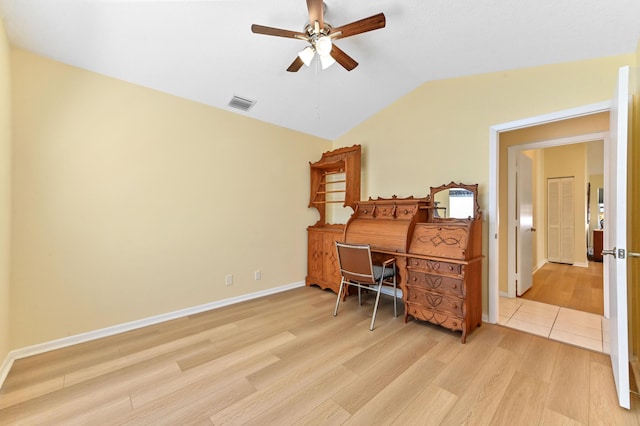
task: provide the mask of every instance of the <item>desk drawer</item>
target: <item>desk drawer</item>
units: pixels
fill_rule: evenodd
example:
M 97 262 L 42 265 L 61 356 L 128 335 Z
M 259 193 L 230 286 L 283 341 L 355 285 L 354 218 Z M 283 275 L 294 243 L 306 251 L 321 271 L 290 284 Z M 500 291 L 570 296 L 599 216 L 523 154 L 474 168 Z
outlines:
M 420 287 L 416 287 L 412 285 L 407 285 L 407 302 L 417 305 L 421 305 L 428 309 L 432 309 L 440 312 L 447 313 L 463 318 L 466 316 L 466 308 L 464 300 L 454 296 L 442 294 L 436 292 L 428 291 Z
M 409 267 L 414 268 L 427 269 L 435 271 L 448 273 L 453 274 L 461 275 L 464 271 L 464 265 L 460 264 L 439 261 L 424 259 L 414 258 L 410 258 L 408 264 Z
M 432 274 L 420 271 L 409 270 L 408 275 L 408 284 L 416 287 L 420 287 L 427 290 L 433 290 L 443 294 L 450 294 L 455 296 L 464 297 L 466 296 L 466 289 L 462 278 L 458 278 L 444 275 Z
M 460 330 L 464 332 L 466 327 L 464 320 L 458 317 L 434 311 L 420 305 L 416 305 L 412 303 L 407 303 L 407 315 L 411 316 L 417 319 L 427 321 L 440 326 L 453 330 Z

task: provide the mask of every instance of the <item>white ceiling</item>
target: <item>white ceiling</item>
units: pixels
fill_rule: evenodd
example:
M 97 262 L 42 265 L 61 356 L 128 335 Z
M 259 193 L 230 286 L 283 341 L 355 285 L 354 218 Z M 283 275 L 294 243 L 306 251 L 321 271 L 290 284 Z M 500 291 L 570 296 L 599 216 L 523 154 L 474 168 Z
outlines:
M 337 64 L 324 71 L 313 65 L 294 74 L 285 71 L 306 43 L 299 40 L 253 34 L 249 29 L 252 23 L 302 32 L 308 16 L 305 0 L 0 0 L 0 12 L 13 45 L 68 64 L 320 137 L 333 140 L 425 82 L 432 80 L 629 53 L 634 52 L 640 37 L 640 0 L 349 0 L 326 0 L 327 10 L 325 20 L 337 27 L 382 12 L 386 15 L 386 28 L 339 40 L 335 43 L 361 65 L 349 73 Z M 226 106 L 234 95 L 258 101 L 248 113 Z

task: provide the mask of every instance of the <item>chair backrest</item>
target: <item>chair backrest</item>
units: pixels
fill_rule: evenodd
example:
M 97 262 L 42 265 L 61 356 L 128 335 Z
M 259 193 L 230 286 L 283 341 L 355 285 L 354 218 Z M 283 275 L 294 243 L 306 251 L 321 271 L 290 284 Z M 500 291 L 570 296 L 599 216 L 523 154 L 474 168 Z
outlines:
M 336 246 L 339 264 L 342 276 L 346 279 L 362 283 L 375 284 L 370 245 L 358 245 L 336 242 Z

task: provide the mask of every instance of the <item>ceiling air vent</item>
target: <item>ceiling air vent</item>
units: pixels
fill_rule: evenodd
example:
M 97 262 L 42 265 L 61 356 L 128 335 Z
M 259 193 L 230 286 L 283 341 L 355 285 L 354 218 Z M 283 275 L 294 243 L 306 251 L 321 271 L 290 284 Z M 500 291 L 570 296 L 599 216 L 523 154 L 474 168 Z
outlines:
M 229 103 L 229 106 L 238 109 L 245 111 L 247 111 L 253 107 L 255 105 L 256 101 L 251 100 L 237 96 L 233 96 L 233 97 Z

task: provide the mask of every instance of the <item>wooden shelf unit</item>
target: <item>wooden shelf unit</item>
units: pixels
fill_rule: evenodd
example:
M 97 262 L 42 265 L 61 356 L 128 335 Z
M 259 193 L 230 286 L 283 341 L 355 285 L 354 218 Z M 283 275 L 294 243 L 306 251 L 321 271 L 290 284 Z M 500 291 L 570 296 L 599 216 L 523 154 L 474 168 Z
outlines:
M 343 241 L 345 225 L 341 224 L 328 224 L 326 219 L 327 213 L 327 205 L 338 204 L 354 209 L 356 204 L 360 199 L 361 165 L 361 145 L 356 145 L 323 153 L 320 160 L 310 164 L 310 199 L 309 206 L 317 209 L 321 217 L 316 224 L 307 228 L 308 238 L 308 259 L 306 285 L 317 285 L 324 289 L 328 288 L 337 293 L 340 285 L 340 275 L 335 245 L 335 241 Z
M 355 145 L 351 147 L 341 148 L 336 150 L 323 153 L 321 159 L 314 163 L 310 163 L 310 199 L 309 206 L 317 209 L 320 214 L 320 220 L 313 226 L 322 226 L 326 223 L 326 204 L 341 204 L 345 207 L 354 208 L 356 202 L 360 200 L 361 164 L 361 145 Z M 331 177 L 339 177 L 332 180 Z

